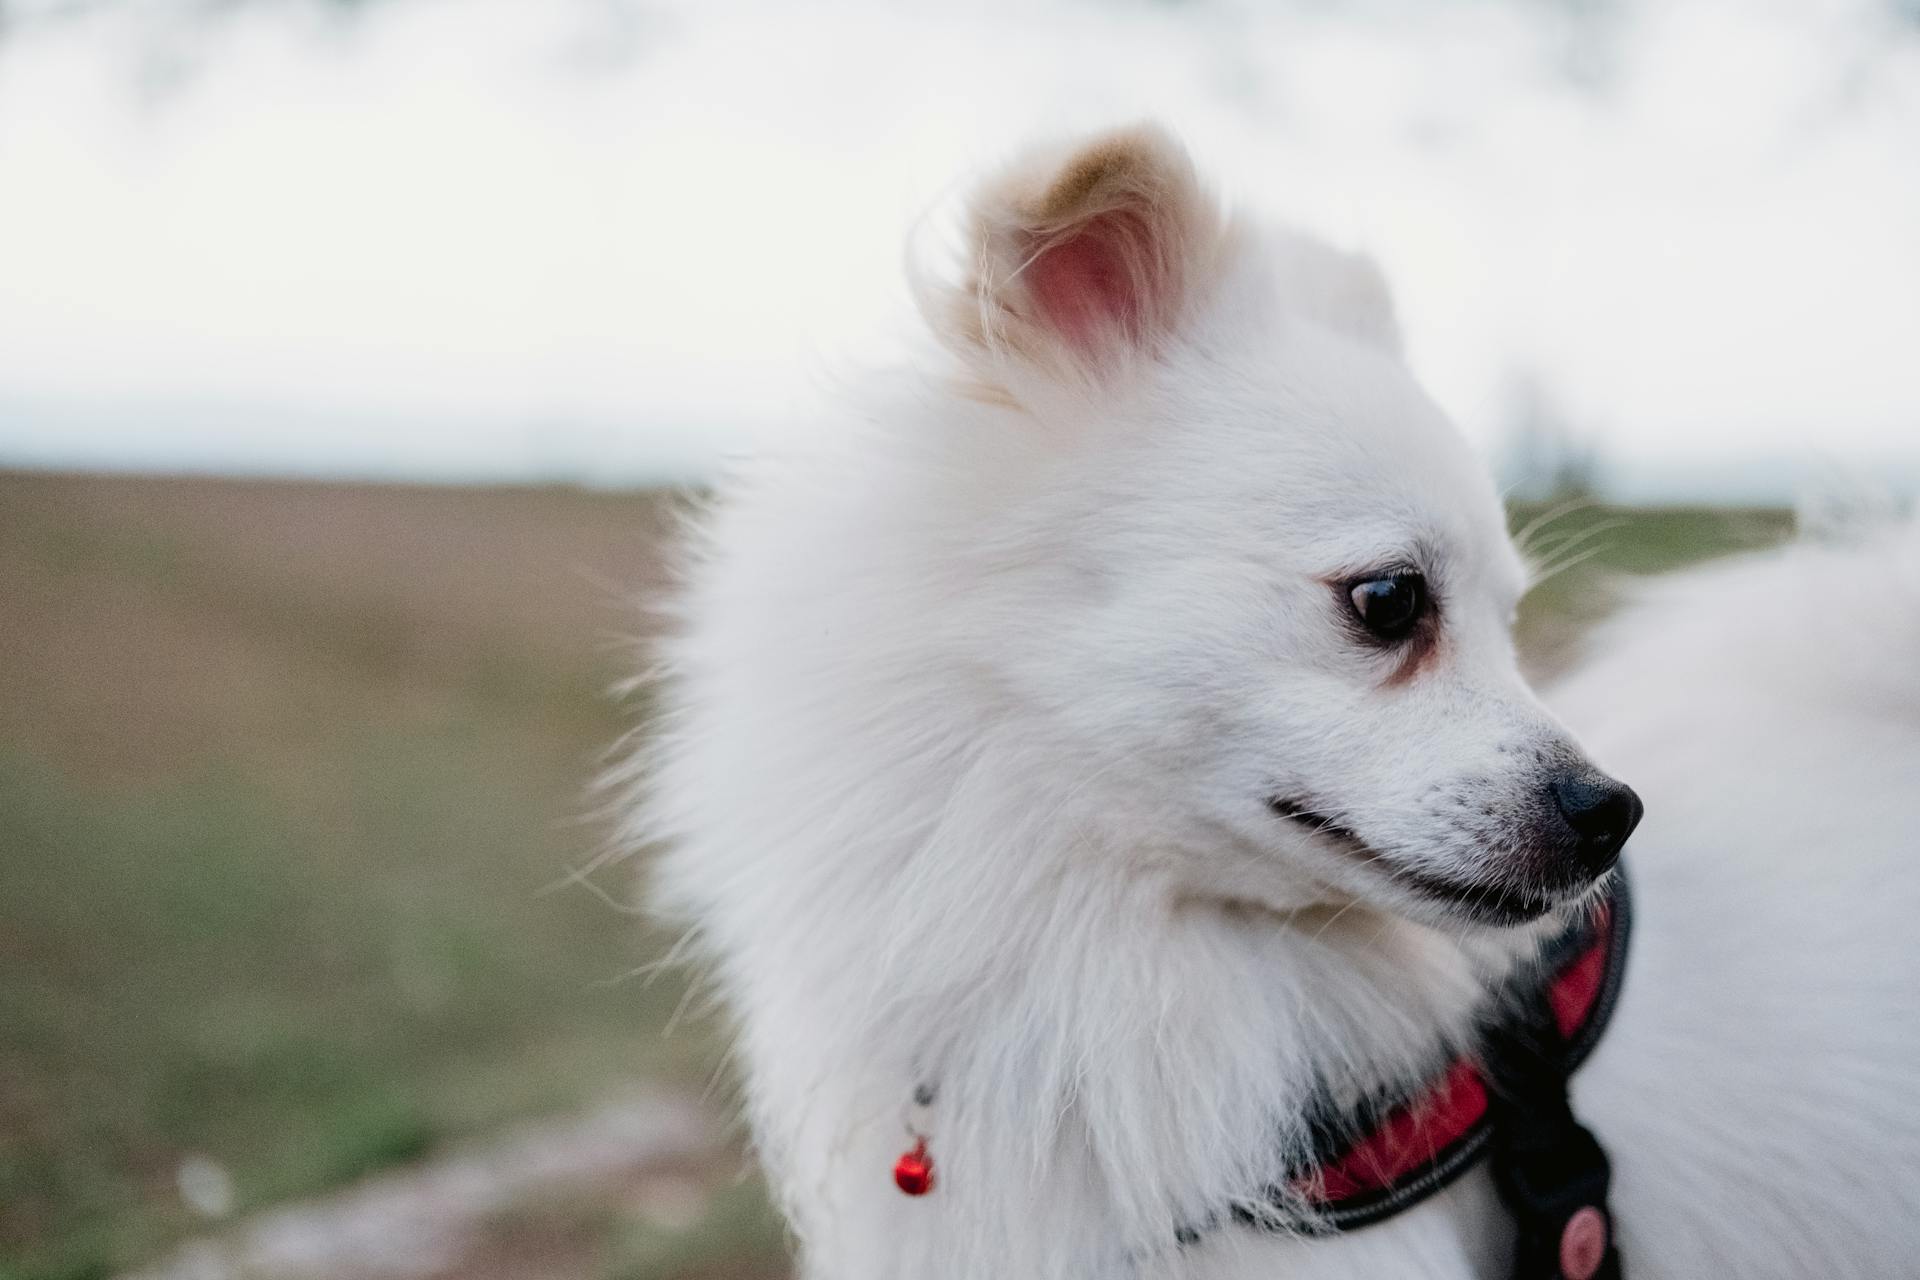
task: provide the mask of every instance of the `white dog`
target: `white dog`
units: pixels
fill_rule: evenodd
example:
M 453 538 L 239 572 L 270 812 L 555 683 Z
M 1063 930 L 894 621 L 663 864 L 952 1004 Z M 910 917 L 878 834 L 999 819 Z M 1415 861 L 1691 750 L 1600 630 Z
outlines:
M 1508 626 L 1526 581 L 1488 477 L 1403 365 L 1387 292 L 1368 261 L 1223 217 L 1168 137 L 1140 128 L 1022 162 L 976 195 L 961 278 L 921 292 L 948 367 L 871 386 L 831 445 L 738 475 L 703 524 L 669 651 L 664 728 L 632 834 L 666 841 L 657 898 L 693 928 L 735 1016 L 756 1142 L 813 1278 L 1491 1277 L 1501 1274 L 1601 1274 L 1655 1277 L 1920 1276 L 1920 1034 L 1915 1025 L 1920 867 L 1920 553 L 1821 553 L 1672 581 L 1607 635 L 1564 707 L 1655 814 L 1629 854 L 1639 910 L 1618 1015 L 1573 1084 L 1573 1110 L 1612 1155 L 1612 1194 L 1579 1213 L 1552 1207 L 1531 1246 L 1490 1170 L 1529 1125 L 1551 1168 L 1579 1134 L 1551 1100 L 1419 1169 L 1398 1213 L 1336 1231 L 1334 1155 L 1411 1117 L 1417 1147 L 1441 1078 L 1491 1062 L 1490 1040 L 1554 974 L 1541 948 L 1589 918 L 1625 923 L 1609 870 L 1641 812 L 1635 794 L 1600 772 L 1518 676 Z M 1509 1095 L 1488 1065 L 1489 1108 Z

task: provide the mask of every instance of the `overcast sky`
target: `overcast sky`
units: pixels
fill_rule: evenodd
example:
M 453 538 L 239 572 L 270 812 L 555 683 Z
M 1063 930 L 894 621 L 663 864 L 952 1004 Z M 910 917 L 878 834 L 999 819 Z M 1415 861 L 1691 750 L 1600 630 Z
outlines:
M 1393 277 L 1417 369 L 1473 436 L 1492 446 L 1512 419 L 1517 386 L 1540 385 L 1574 426 L 1598 437 L 1623 487 L 1648 492 L 1818 460 L 1863 464 L 1916 456 L 1920 407 L 1920 23 L 1875 0 L 1369 4 L 621 4 L 600 0 L 392 0 L 349 7 L 263 3 L 213 23 L 182 21 L 177 4 L 132 0 L 92 17 L 27 18 L 0 45 L 0 462 L 461 477 L 624 479 L 699 470 L 723 453 L 792 429 L 865 364 L 899 357 L 911 318 L 899 272 L 910 227 L 936 238 L 957 182 L 1033 135 L 1154 114 L 1174 125 L 1230 198 L 1374 252 Z

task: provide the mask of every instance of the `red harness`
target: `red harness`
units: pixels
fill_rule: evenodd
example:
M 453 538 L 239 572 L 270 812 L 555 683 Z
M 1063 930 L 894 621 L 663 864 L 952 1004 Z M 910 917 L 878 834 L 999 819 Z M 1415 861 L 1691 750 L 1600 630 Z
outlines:
M 1610 1173 L 1603 1149 L 1572 1115 L 1566 1095 L 1568 1079 L 1597 1042 L 1615 1003 L 1624 973 L 1630 914 L 1624 867 L 1614 875 L 1611 894 L 1592 913 L 1546 947 L 1541 964 L 1521 979 L 1506 1007 L 1521 1012 L 1486 1030 L 1481 1053 L 1456 1058 L 1410 1099 L 1378 1115 L 1329 1127 L 1346 1136 L 1288 1186 L 1315 1209 L 1314 1229 L 1338 1231 L 1380 1221 L 1434 1194 L 1491 1152 L 1495 1180 L 1519 1230 L 1514 1280 L 1617 1280 L 1621 1273 L 1605 1196 Z
M 1359 1214 L 1371 1210 L 1379 1198 L 1435 1172 L 1461 1145 L 1490 1137 L 1490 1067 L 1477 1055 L 1462 1055 L 1410 1100 L 1387 1113 L 1372 1129 L 1295 1184 L 1297 1189 L 1339 1226 L 1360 1225 Z M 1601 1029 L 1593 1023 L 1609 1014 L 1623 966 L 1616 961 L 1615 917 L 1625 918 L 1617 904 L 1623 896 L 1617 889 L 1615 897 L 1599 905 L 1591 922 L 1581 927 L 1584 945 L 1566 949 L 1574 953 L 1555 969 L 1542 993 L 1560 1042 L 1577 1050 L 1577 1055 L 1561 1064 L 1571 1073 Z
M 1320 1151 L 1305 1168 L 1271 1191 L 1261 1212 L 1241 1207 L 1175 1230 L 1181 1244 L 1197 1244 L 1203 1232 L 1228 1222 L 1322 1234 L 1366 1226 L 1392 1216 L 1443 1189 L 1487 1154 L 1496 1186 L 1517 1227 L 1513 1280 L 1622 1280 L 1606 1198 L 1611 1171 L 1603 1148 L 1570 1112 L 1567 1083 L 1605 1029 L 1623 980 L 1631 907 L 1623 864 L 1614 871 L 1608 898 L 1545 947 L 1538 964 L 1527 966 L 1494 1006 L 1499 1019 L 1483 1028 L 1480 1053 L 1459 1056 L 1398 1105 L 1368 1107 L 1317 1122 Z M 926 1138 L 908 1122 L 915 1145 L 895 1163 L 895 1183 L 909 1196 L 925 1195 L 937 1181 Z M 931 1105 L 934 1087 L 925 1083 L 915 1089 L 916 1106 Z

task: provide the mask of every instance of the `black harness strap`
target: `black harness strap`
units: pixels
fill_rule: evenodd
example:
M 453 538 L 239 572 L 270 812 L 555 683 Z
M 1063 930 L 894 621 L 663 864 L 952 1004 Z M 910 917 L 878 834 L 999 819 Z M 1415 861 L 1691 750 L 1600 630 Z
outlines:
M 1490 1169 L 1498 1192 L 1515 1220 L 1516 1238 L 1512 1280 L 1622 1280 L 1607 1199 L 1611 1166 L 1599 1142 L 1572 1114 L 1560 1043 L 1550 1023 L 1537 1034 L 1550 1040 L 1511 1031 L 1488 1043 L 1488 1053 L 1496 1084 L 1491 1103 Z
M 1571 1076 L 1596 1043 L 1618 997 L 1631 922 L 1629 894 L 1623 870 L 1618 873 L 1607 925 L 1610 934 L 1607 964 L 1593 1011 L 1568 1039 L 1562 1037 L 1543 991 L 1514 1005 L 1519 1015 L 1489 1028 L 1482 1043 L 1490 1077 L 1490 1168 L 1497 1190 L 1516 1222 L 1513 1280 L 1623 1280 L 1608 1196 L 1611 1166 L 1597 1138 L 1574 1117 L 1568 1096 Z M 1544 958 L 1550 973 L 1555 966 L 1554 956 Z

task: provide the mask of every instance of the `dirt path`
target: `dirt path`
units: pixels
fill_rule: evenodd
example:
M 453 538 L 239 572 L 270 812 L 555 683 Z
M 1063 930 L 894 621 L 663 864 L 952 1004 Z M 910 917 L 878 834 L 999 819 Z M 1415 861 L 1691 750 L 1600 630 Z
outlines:
M 172 1257 L 121 1280 L 489 1280 L 562 1280 L 607 1274 L 771 1275 L 764 1262 L 710 1270 L 684 1247 L 610 1263 L 604 1238 L 612 1218 L 625 1218 L 628 1231 L 666 1239 L 727 1228 L 711 1221 L 716 1197 L 739 1178 L 740 1159 L 715 1137 L 714 1120 L 686 1098 L 655 1092 L 637 1092 L 575 1116 L 517 1127 L 489 1144 L 374 1177 L 323 1198 L 267 1210 L 223 1232 L 191 1242 Z

